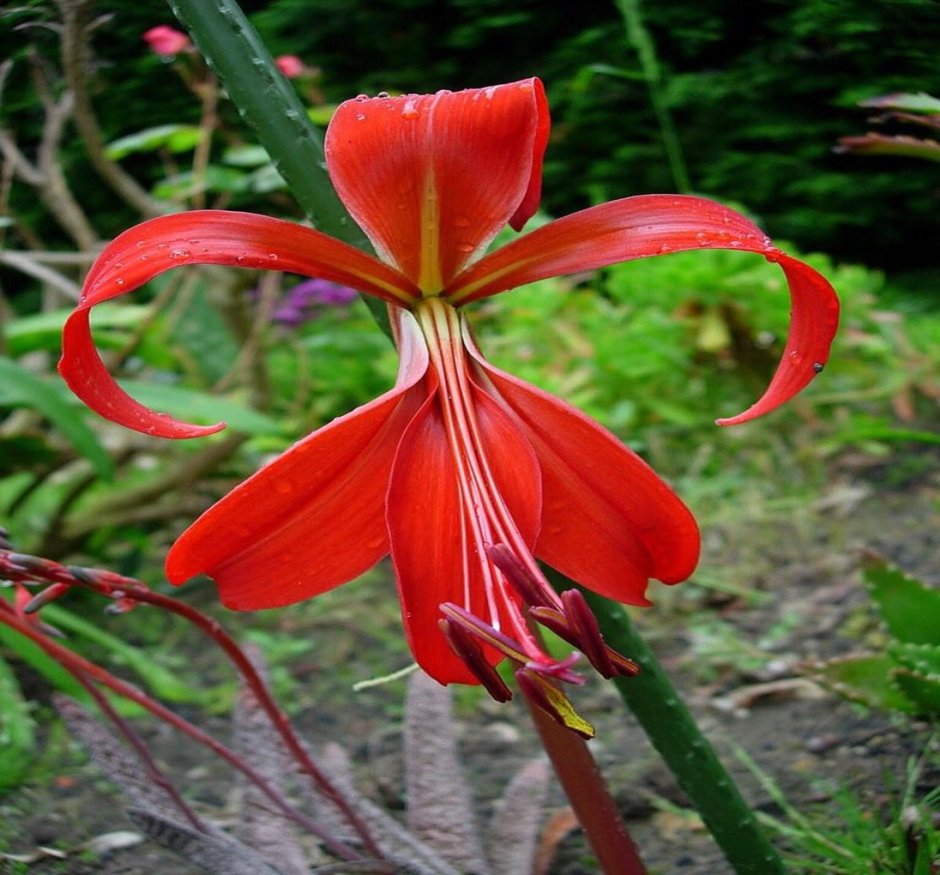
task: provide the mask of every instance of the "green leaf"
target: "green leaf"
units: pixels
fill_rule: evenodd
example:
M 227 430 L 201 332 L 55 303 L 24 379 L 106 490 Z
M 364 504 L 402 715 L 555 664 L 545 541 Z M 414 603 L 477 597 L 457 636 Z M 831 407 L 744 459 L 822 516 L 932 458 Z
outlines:
M 15 357 L 37 350 L 58 351 L 61 346 L 61 333 L 65 320 L 73 310 L 63 309 L 21 317 L 13 320 L 3 327 L 9 357 Z M 109 342 L 109 329 L 125 330 L 135 328 L 151 315 L 151 308 L 146 305 L 116 304 L 103 303 L 95 308 L 93 320 L 95 331 L 96 344 L 100 349 L 118 345 L 117 341 Z
M 126 642 L 66 609 L 51 603 L 42 609 L 43 618 L 55 627 L 75 633 L 107 649 L 116 663 L 124 663 L 142 677 L 153 692 L 160 698 L 175 702 L 194 701 L 202 694 L 181 681 L 171 672 L 154 662 L 152 657 L 145 651 Z
M 247 179 L 245 173 L 240 169 L 218 165 L 210 165 L 205 168 L 205 172 L 199 174 L 188 171 L 168 177 L 155 185 L 152 192 L 155 197 L 163 199 L 180 199 L 190 197 L 197 193 L 206 191 L 217 193 L 241 193 L 247 189 Z
M 892 679 L 902 693 L 914 703 L 916 713 L 924 715 L 940 715 L 940 675 L 936 674 L 929 675 L 900 668 L 893 672 Z
M 271 163 L 271 157 L 263 146 L 253 144 L 228 147 L 222 155 L 222 161 L 227 164 L 238 167 L 253 168 Z
M 845 698 L 873 707 L 910 713 L 916 712 L 916 706 L 892 682 L 892 673 L 896 668 L 894 661 L 887 655 L 875 654 L 843 657 L 812 665 L 807 673 L 813 680 Z
M 10 359 L 0 357 L 0 405 L 23 407 L 34 409 L 46 416 L 68 440 L 80 454 L 89 460 L 98 475 L 103 478 L 110 478 L 112 474 L 111 460 L 94 433 L 84 422 L 83 415 L 76 413 L 74 402 L 64 384 L 48 383 L 26 370 Z
M 940 100 L 924 92 L 916 93 L 895 93 L 862 101 L 860 105 L 867 107 L 886 109 L 892 109 L 933 114 L 940 114 Z
M 900 666 L 912 671 L 925 674 L 935 674 L 940 675 L 940 645 L 924 644 L 913 644 L 901 642 L 889 645 L 888 651 L 893 660 Z
M 120 138 L 107 145 L 106 154 L 113 160 L 118 160 L 130 154 L 165 149 L 175 153 L 192 150 L 200 143 L 204 135 L 204 131 L 199 126 L 179 124 L 168 124 L 149 128 Z
M 139 402 L 153 409 L 171 411 L 174 416 L 191 422 L 209 424 L 222 421 L 227 423 L 230 428 L 251 435 L 279 434 L 281 430 L 280 424 L 272 418 L 249 408 L 235 400 L 177 386 L 143 381 L 121 381 L 122 387 Z
M 28 705 L 21 692 L 15 676 L 7 662 L 0 656 L 0 700 L 3 704 L 0 710 L 0 791 L 5 791 L 17 787 L 27 771 L 35 752 L 34 724 L 31 718 Z
M 0 644 L 6 648 L 48 680 L 53 687 L 86 704 L 92 704 L 91 696 L 69 672 L 35 643 L 7 625 L 0 623 Z
M 893 636 L 900 641 L 917 644 L 940 644 L 940 592 L 905 574 L 901 570 L 881 559 L 871 559 L 864 570 L 864 578 L 885 624 Z

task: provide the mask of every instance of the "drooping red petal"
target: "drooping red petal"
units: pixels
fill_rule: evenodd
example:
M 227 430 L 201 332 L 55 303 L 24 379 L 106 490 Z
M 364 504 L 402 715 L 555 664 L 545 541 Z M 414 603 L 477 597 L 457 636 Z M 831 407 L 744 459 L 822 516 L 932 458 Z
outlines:
M 161 217 L 137 225 L 117 237 L 104 250 L 87 275 L 79 304 L 67 321 L 63 332 L 63 353 L 58 370 L 75 394 L 99 414 L 131 429 L 168 438 L 195 437 L 219 431 L 225 424 L 205 427 L 186 424 L 138 404 L 115 383 L 97 353 L 90 333 L 89 312 L 95 305 L 133 290 L 170 268 L 191 264 L 218 264 L 257 269 L 282 270 L 327 279 L 352 287 L 399 305 L 415 299 L 416 291 L 407 279 L 372 256 L 314 230 L 289 222 L 247 213 L 206 210 Z
M 484 551 L 492 542 L 493 534 L 483 531 L 473 520 L 481 508 L 467 507 L 461 498 L 455 448 L 448 439 L 441 404 L 446 402 L 439 392 L 427 401 L 403 436 L 393 468 L 387 502 L 388 529 L 407 639 L 418 664 L 440 683 L 479 683 L 477 679 L 453 652 L 438 626 L 441 602 L 452 602 L 512 635 L 509 619 L 502 607 L 502 598 L 495 598 L 496 617 L 487 601 L 486 573 L 495 573 Z M 534 547 L 538 531 L 541 502 L 540 474 L 537 459 L 521 431 L 493 399 L 474 386 L 473 393 L 484 454 L 497 487 L 526 543 Z M 497 651 L 484 647 L 485 656 L 493 665 L 503 658 Z M 514 591 L 507 589 L 504 597 L 519 601 Z
M 383 258 L 393 264 L 425 291 L 435 293 L 508 222 L 519 229 L 537 208 L 540 193 L 542 157 L 547 142 L 549 123 L 547 103 L 540 80 L 531 79 L 490 88 L 397 97 L 359 98 L 342 103 L 333 117 L 325 141 L 330 176 L 341 198 Z
M 400 342 L 402 360 L 396 387 L 381 397 L 335 420 L 293 446 L 206 511 L 174 544 L 166 560 L 167 578 L 177 585 L 202 572 L 216 580 L 222 602 L 234 610 L 250 610 L 286 605 L 321 593 L 358 576 L 389 552 L 385 521 L 385 494 L 398 441 L 426 396 L 420 384 L 427 370 L 429 356 L 417 329 L 403 332 Z
M 830 283 L 812 267 L 779 251 L 757 226 L 735 211 L 707 199 L 675 195 L 647 195 L 614 201 L 559 219 L 491 253 L 461 273 L 449 287 L 446 298 L 453 304 L 463 304 L 547 277 L 590 270 L 633 259 L 695 249 L 734 249 L 758 253 L 781 265 L 787 277 L 792 305 L 791 325 L 785 352 L 774 378 L 762 398 L 741 415 L 718 421 L 723 425 L 738 424 L 773 410 L 802 390 L 825 365 L 838 323 L 839 303 Z
M 542 524 L 535 555 L 565 575 L 608 598 L 628 604 L 649 605 L 645 593 L 650 577 L 669 583 L 681 582 L 691 574 L 698 560 L 700 541 L 696 521 L 684 504 L 644 461 L 591 419 L 560 400 L 490 365 L 468 339 L 468 347 L 501 399 L 515 413 L 541 464 L 543 491 Z

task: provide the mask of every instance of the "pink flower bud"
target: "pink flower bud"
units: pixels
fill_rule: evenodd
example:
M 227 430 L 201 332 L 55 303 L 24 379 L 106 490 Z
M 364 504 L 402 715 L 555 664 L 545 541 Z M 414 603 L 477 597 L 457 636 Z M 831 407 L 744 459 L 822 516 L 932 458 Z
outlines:
M 153 52 L 164 57 L 176 55 L 190 48 L 191 44 L 188 36 L 184 33 L 166 25 L 160 25 L 150 29 L 143 34 L 143 38 L 148 44 Z
M 274 62 L 279 71 L 288 79 L 295 79 L 302 75 L 306 69 L 304 62 L 297 55 L 282 55 L 275 58 Z

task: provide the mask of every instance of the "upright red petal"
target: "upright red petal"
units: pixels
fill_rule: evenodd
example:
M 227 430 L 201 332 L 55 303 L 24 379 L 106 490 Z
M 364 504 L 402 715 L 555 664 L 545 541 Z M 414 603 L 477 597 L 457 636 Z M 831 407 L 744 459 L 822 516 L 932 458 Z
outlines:
M 429 359 L 419 331 L 403 331 L 400 340 L 402 360 L 396 387 L 381 397 L 332 422 L 302 440 L 236 488 L 208 510 L 181 535 L 168 554 L 166 565 L 167 578 L 177 585 L 202 572 L 216 580 L 223 604 L 238 611 L 277 607 L 317 595 L 358 576 L 389 552 L 383 504 L 398 441 L 426 396 L 419 384 L 426 372 Z
M 645 593 L 650 577 L 669 583 L 681 582 L 691 574 L 698 560 L 700 541 L 696 521 L 684 504 L 642 459 L 587 416 L 556 398 L 490 365 L 468 339 L 468 347 L 498 396 L 516 415 L 541 464 L 543 496 L 542 525 L 534 554 L 565 575 L 604 596 L 626 604 L 649 605 Z
M 787 277 L 792 304 L 791 327 L 785 352 L 774 378 L 762 398 L 744 413 L 718 422 L 723 425 L 740 423 L 767 413 L 794 396 L 824 367 L 838 326 L 839 304 L 830 282 L 809 265 L 782 253 L 758 227 L 738 212 L 706 199 L 688 196 L 648 195 L 613 201 L 561 218 L 491 253 L 461 273 L 448 288 L 447 300 L 458 305 L 547 277 L 590 270 L 633 259 L 698 249 L 733 249 L 758 253 L 781 265 Z
M 481 440 L 479 457 L 494 478 L 495 494 L 480 482 L 470 483 L 459 467 L 468 460 L 448 435 L 442 405 L 450 402 L 440 391 L 430 398 L 404 434 L 393 468 L 387 502 L 388 527 L 406 634 L 415 659 L 424 670 L 441 683 L 479 683 L 463 661 L 454 654 L 438 626 L 441 602 L 451 602 L 512 635 L 511 620 L 505 610 L 506 599 L 519 600 L 489 561 L 486 552 L 497 536 L 487 517 L 486 502 L 503 499 L 524 542 L 533 547 L 538 533 L 541 495 L 538 461 L 521 431 L 493 399 L 474 386 L 472 391 Z M 503 658 L 496 651 L 484 648 L 485 656 L 494 664 Z M 466 490 L 477 487 L 477 502 L 468 499 Z
M 520 228 L 537 207 L 540 191 L 542 158 L 547 141 L 549 124 L 547 104 L 540 81 L 533 79 L 489 88 L 396 97 L 358 98 L 341 104 L 327 131 L 326 150 L 331 178 L 342 200 L 385 260 L 396 266 L 425 292 L 435 294 L 509 222 Z
M 280 270 L 331 280 L 398 304 L 413 300 L 417 291 L 405 277 L 373 257 L 324 234 L 291 222 L 246 213 L 206 210 L 161 217 L 139 224 L 120 235 L 105 248 L 87 275 L 79 304 L 66 322 L 63 333 L 63 353 L 58 370 L 74 393 L 99 414 L 131 429 L 169 438 L 195 437 L 219 431 L 224 425 L 204 427 L 186 424 L 138 404 L 117 385 L 98 355 L 90 333 L 89 312 L 95 305 L 131 291 L 171 268 L 192 264 L 219 264 L 246 268 Z

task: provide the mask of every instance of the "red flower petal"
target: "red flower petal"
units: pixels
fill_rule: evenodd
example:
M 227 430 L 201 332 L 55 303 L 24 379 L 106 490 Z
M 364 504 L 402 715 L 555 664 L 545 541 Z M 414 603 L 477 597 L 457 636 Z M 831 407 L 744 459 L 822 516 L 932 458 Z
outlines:
M 335 420 L 293 446 L 210 508 L 185 531 L 170 550 L 166 562 L 167 578 L 177 585 L 202 572 L 216 580 L 223 604 L 239 611 L 276 607 L 309 598 L 346 582 L 368 569 L 388 552 L 384 502 L 395 451 L 401 435 L 426 396 L 417 386 L 428 368 L 427 351 L 417 330 L 402 333 L 402 362 L 396 387 L 381 397 Z
M 762 398 L 744 413 L 718 422 L 723 425 L 737 424 L 769 412 L 798 393 L 825 365 L 838 324 L 839 306 L 834 290 L 825 278 L 807 264 L 781 253 L 758 227 L 737 212 L 705 199 L 687 196 L 647 195 L 614 201 L 559 219 L 501 248 L 477 262 L 457 277 L 448 290 L 447 299 L 458 305 L 548 277 L 598 268 L 622 261 L 694 249 L 736 249 L 764 254 L 769 260 L 780 263 L 787 277 L 792 303 L 791 327 L 785 352 L 775 376 Z
M 116 384 L 98 355 L 90 333 L 89 312 L 95 305 L 133 290 L 165 271 L 185 264 L 219 264 L 250 268 L 277 269 L 327 279 L 355 288 L 396 304 L 413 300 L 417 290 L 398 272 L 363 252 L 316 231 L 293 223 L 247 213 L 216 211 L 196 211 L 151 219 L 124 232 L 107 246 L 88 273 L 79 305 L 65 323 L 60 373 L 75 394 L 96 412 L 128 428 L 169 438 L 195 437 L 219 431 L 225 424 L 203 427 L 186 424 L 147 408 L 133 400 Z
M 537 207 L 540 193 L 542 157 L 547 141 L 549 124 L 547 104 L 540 81 L 532 79 L 490 88 L 397 97 L 359 98 L 342 103 L 332 119 L 325 142 L 331 178 L 342 200 L 374 244 L 378 252 L 426 292 L 435 293 L 508 222 L 519 229 Z
M 587 416 L 556 398 L 490 365 L 474 347 L 470 350 L 506 405 L 516 414 L 541 464 L 543 492 L 542 526 L 534 554 L 565 575 L 608 598 L 627 604 L 648 605 L 645 592 L 650 577 L 672 584 L 686 579 L 693 571 L 699 555 L 699 533 L 694 517 L 682 502 L 643 460 Z
M 407 639 L 418 664 L 440 683 L 479 683 L 478 679 L 454 653 L 438 628 L 441 602 L 453 602 L 493 625 L 495 608 L 501 628 L 512 635 L 510 618 L 502 609 L 506 598 L 519 602 L 515 591 L 508 587 L 488 601 L 487 593 L 494 593 L 492 579 L 499 577 L 484 554 L 494 538 L 473 519 L 480 507 L 468 508 L 461 498 L 455 451 L 447 437 L 439 392 L 428 401 L 403 435 L 393 469 L 387 501 L 388 529 Z M 541 503 L 540 475 L 536 456 L 519 429 L 493 399 L 476 387 L 472 391 L 482 444 L 481 456 L 486 459 L 500 497 L 504 500 L 524 541 L 531 546 L 536 541 Z M 487 646 L 483 651 L 491 664 L 501 661 L 502 655 Z

